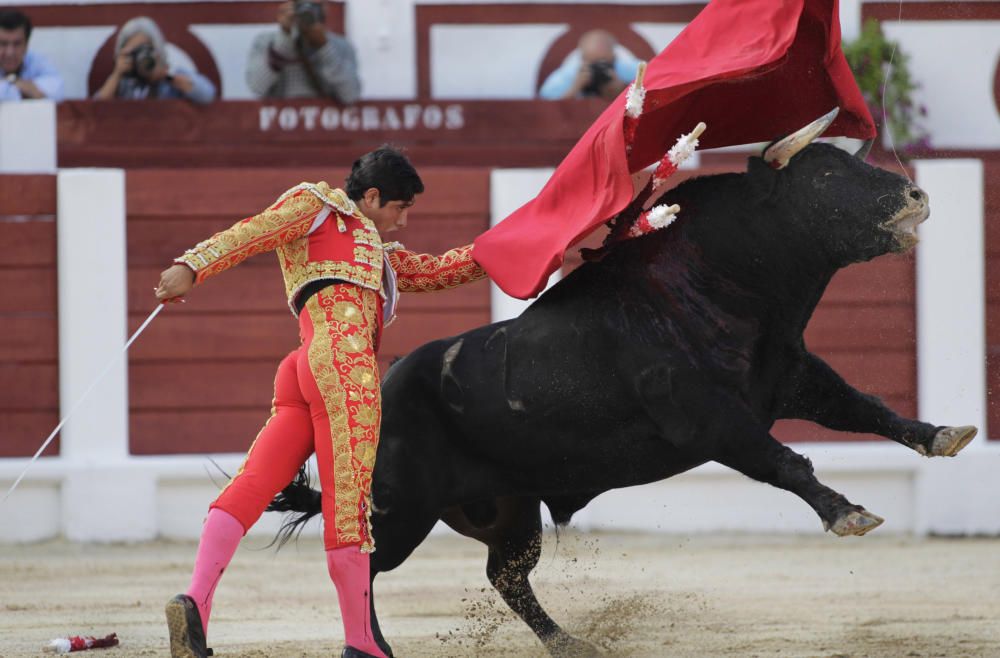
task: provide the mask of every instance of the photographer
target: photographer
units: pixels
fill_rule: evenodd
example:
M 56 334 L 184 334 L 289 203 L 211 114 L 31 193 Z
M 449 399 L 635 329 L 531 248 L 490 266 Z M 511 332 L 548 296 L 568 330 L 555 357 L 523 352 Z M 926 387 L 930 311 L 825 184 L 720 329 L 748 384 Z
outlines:
M 616 56 L 615 49 L 617 43 L 613 36 L 605 30 L 591 30 L 582 35 L 578 43 L 578 49 L 567 58 L 565 62 L 546 79 L 539 91 L 539 96 L 544 99 L 555 100 L 570 98 L 597 97 L 610 101 L 614 99 L 635 77 L 638 67 L 638 59 Z
M 216 87 L 203 75 L 182 68 L 170 69 L 167 62 L 164 37 L 155 22 L 147 17 L 137 17 L 126 22 L 118 32 L 115 49 L 115 67 L 105 82 L 95 94 L 95 99 L 144 99 L 148 98 L 171 99 L 183 98 L 198 104 L 209 104 L 215 99 Z
M 258 35 L 252 45 L 247 64 L 247 84 L 261 98 L 328 98 L 340 104 L 352 104 L 358 100 L 360 93 L 360 83 L 354 49 L 346 39 L 327 30 L 322 2 L 298 0 L 281 3 L 278 10 L 278 30 Z
M 47 98 L 58 102 L 64 97 L 64 83 L 58 72 L 47 58 L 34 51 L 28 50 L 28 43 L 32 30 L 32 24 L 28 16 L 17 10 L 0 10 L 0 101 L 10 101 Z

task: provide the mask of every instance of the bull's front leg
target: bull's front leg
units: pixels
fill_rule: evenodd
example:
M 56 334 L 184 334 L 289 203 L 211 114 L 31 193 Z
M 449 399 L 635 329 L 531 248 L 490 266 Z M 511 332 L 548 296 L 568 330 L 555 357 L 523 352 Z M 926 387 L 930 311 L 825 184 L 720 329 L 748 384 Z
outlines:
M 908 447 L 925 456 L 954 456 L 976 436 L 977 428 L 970 426 L 953 427 L 937 426 L 899 416 L 885 405 L 876 397 L 862 393 L 851 386 L 820 358 L 809 352 L 800 361 L 784 387 L 777 413 L 777 418 L 792 418 L 812 421 L 834 430 L 878 434 Z
M 840 536 L 863 535 L 882 524 L 884 519 L 849 501 L 846 497 L 819 482 L 815 476 L 811 461 L 779 442 L 736 400 L 730 400 L 721 407 L 727 410 L 709 423 L 709 433 L 714 440 L 710 443 L 715 452 L 711 459 L 736 470 L 749 477 L 795 493 L 814 509 L 822 521 L 825 528 Z
M 820 483 L 816 478 L 810 461 L 773 438 L 744 402 L 726 390 L 713 385 L 695 370 L 678 368 L 662 364 L 644 369 L 636 379 L 638 396 L 646 413 L 659 429 L 664 439 L 678 450 L 678 458 L 694 464 L 715 461 L 734 469 L 749 477 L 795 493 L 814 509 L 827 529 L 839 535 L 862 535 L 881 524 L 883 519 L 850 502 L 841 494 Z

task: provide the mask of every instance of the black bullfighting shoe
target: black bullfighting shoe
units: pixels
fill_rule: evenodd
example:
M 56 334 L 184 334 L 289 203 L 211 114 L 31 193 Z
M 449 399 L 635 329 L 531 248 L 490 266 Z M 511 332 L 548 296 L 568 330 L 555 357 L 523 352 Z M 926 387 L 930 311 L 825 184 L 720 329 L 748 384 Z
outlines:
M 341 654 L 341 658 L 377 658 L 371 654 L 365 652 L 350 646 L 345 646 Z
M 207 648 L 204 629 L 197 606 L 191 597 L 184 594 L 178 594 L 167 602 L 165 609 L 170 639 L 170 658 L 206 658 L 213 655 L 212 649 Z

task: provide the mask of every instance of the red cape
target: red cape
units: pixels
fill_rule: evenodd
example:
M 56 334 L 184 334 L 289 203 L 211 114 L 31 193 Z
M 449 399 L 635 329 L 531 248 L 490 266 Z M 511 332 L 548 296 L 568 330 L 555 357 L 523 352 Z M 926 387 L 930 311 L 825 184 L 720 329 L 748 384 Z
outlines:
M 539 195 L 475 240 L 474 257 L 506 293 L 524 299 L 540 293 L 550 274 L 560 267 L 566 250 L 627 206 L 634 194 L 630 174 L 658 161 L 682 133 L 690 132 L 700 120 L 709 126 L 699 141 L 703 149 L 772 140 L 798 129 L 839 105 L 840 113 L 826 134 L 868 139 L 876 136 L 874 124 L 842 52 L 837 0 L 713 0 L 648 66 L 645 78 L 647 93 L 632 154 L 626 159 L 623 126 L 626 90 L 607 108 L 565 158 Z

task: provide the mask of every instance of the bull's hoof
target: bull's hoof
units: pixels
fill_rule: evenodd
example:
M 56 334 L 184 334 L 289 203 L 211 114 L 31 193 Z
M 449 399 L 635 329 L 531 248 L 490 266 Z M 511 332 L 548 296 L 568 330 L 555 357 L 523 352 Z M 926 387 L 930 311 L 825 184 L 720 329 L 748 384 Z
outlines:
M 551 655 L 556 658 L 597 658 L 602 656 L 601 652 L 593 645 L 585 641 L 575 638 L 567 633 L 559 633 L 559 634 L 545 640 L 544 643 L 546 648 Z
M 830 530 L 839 536 L 862 536 L 880 525 L 884 522 L 884 519 L 862 508 L 843 515 L 839 518 L 831 525 L 825 523 L 826 529 Z
M 978 432 L 977 428 L 973 426 L 962 426 L 958 427 L 947 427 L 939 431 L 935 436 L 932 442 L 930 451 L 926 456 L 938 456 L 953 457 L 967 445 L 971 442 Z

